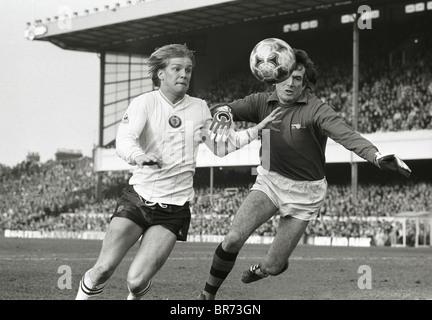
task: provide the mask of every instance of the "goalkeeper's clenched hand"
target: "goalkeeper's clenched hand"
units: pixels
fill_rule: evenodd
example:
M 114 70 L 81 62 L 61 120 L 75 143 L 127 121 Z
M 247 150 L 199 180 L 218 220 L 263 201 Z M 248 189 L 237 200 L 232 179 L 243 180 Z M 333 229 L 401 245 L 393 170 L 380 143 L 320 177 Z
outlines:
M 409 177 L 411 173 L 411 170 L 400 158 L 393 154 L 388 154 L 382 155 L 378 152 L 377 151 L 375 159 L 375 163 L 381 170 L 386 171 L 396 171 L 407 177 Z
M 231 127 L 233 122 L 233 118 L 230 107 L 226 106 L 223 106 L 218 108 L 213 117 L 213 120 L 210 126 L 210 132 L 211 130 L 210 139 L 213 141 L 218 142 L 222 140 L 224 143 L 228 139 L 229 131 Z

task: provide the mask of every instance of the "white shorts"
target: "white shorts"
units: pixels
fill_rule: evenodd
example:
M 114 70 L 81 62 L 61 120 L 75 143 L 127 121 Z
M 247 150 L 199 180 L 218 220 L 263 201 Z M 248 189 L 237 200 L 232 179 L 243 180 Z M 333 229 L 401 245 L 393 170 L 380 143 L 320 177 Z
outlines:
M 259 190 L 266 194 L 273 203 L 279 210 L 281 217 L 290 216 L 302 220 L 308 221 L 317 217 L 320 209 L 325 199 L 327 188 L 327 182 L 325 178 L 321 180 L 311 181 L 296 181 L 283 176 L 273 171 L 269 171 L 260 166 L 257 169 L 258 175 L 256 181 L 250 190 Z

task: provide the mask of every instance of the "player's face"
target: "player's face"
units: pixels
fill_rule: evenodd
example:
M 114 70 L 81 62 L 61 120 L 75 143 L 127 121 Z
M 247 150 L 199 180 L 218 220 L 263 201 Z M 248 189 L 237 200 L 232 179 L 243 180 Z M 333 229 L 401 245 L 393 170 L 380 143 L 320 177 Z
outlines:
M 296 101 L 300 96 L 305 87 L 303 84 L 305 69 L 302 65 L 298 65 L 298 66 L 294 71 L 290 77 L 286 80 L 280 83 L 276 84 L 276 89 L 279 100 L 283 104 L 290 104 Z
M 164 69 L 159 71 L 159 77 L 161 80 L 161 84 L 160 88 L 166 97 L 170 99 L 174 103 L 182 99 L 187 92 L 188 91 L 193 68 L 193 64 L 190 58 L 183 57 L 185 58 L 171 58 L 168 63 L 167 67 Z

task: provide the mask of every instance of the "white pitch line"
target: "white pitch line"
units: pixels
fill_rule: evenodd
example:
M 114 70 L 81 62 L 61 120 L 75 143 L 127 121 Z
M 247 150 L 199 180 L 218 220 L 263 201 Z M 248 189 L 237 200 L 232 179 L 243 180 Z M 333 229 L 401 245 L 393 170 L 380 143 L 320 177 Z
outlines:
M 369 261 L 381 261 L 390 260 L 388 261 L 397 260 L 412 260 L 412 257 L 401 257 L 399 256 L 391 257 L 328 257 L 291 257 L 290 260 L 299 261 L 354 261 L 358 260 Z M 0 262 L 5 261 L 90 261 L 97 259 L 94 257 L 82 258 L 84 257 L 37 257 L 15 256 L 7 256 L 5 257 L 0 257 Z M 181 257 L 170 257 L 169 260 L 211 260 L 213 257 L 186 256 Z M 238 257 L 237 260 L 258 260 L 264 258 L 260 256 L 249 256 L 247 257 Z M 432 257 L 425 257 L 425 260 L 432 260 Z
M 15 256 L 13 257 L 0 257 L 0 262 L 5 261 L 61 261 L 81 261 L 96 260 L 96 258 L 79 258 L 49 257 L 25 257 Z

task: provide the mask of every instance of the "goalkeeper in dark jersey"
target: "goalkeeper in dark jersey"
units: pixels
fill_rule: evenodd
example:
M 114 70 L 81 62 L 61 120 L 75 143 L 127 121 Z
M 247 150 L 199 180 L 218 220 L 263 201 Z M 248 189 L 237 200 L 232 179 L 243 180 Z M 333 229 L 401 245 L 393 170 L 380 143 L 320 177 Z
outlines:
M 408 177 L 411 171 L 403 161 L 393 154 L 381 155 L 377 147 L 353 130 L 328 104 L 323 102 L 312 93 L 311 86 L 317 82 L 317 73 L 313 63 L 306 52 L 302 50 L 296 50 L 296 68 L 288 79 L 275 85 L 276 89 L 271 93 L 257 93 L 235 101 L 215 110 L 217 112 L 232 113 L 233 120 L 258 123 L 276 108 L 282 107 L 281 123 L 273 131 L 263 132 L 261 152 L 261 164 L 257 169 L 258 174 L 255 183 L 234 217 L 230 230 L 220 245 L 216 248 L 208 277 L 205 286 L 198 299 L 215 299 L 218 290 L 232 269 L 239 252 L 249 237 L 258 227 L 271 218 L 279 211 L 280 220 L 275 237 L 267 254 L 262 261 L 258 262 L 243 273 L 241 280 L 245 283 L 253 282 L 269 276 L 277 276 L 288 268 L 289 258 L 303 234 L 310 220 L 316 218 L 326 196 L 327 184 L 325 173 L 325 151 L 328 138 L 332 139 L 354 153 L 383 170 L 397 171 Z M 213 132 L 217 135 L 224 130 L 219 127 Z

